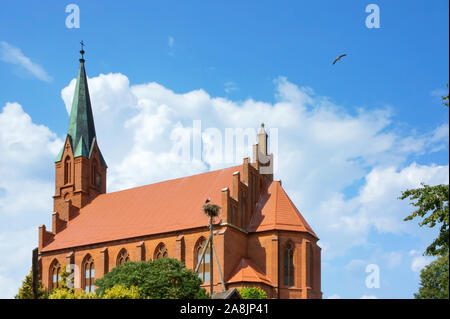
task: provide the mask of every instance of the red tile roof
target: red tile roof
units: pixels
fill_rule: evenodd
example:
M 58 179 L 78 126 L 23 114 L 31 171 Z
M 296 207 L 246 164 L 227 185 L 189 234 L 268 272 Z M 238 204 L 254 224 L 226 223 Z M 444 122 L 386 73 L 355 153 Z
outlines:
M 67 227 L 55 235 L 53 240 L 41 250 L 42 252 L 149 235 L 200 227 L 207 227 L 208 221 L 201 208 L 206 198 L 211 197 L 211 202 L 221 206 L 221 190 L 226 187 L 231 189 L 233 172 L 239 171 L 242 177 L 243 171 L 243 165 L 232 167 L 129 189 L 100 195 L 80 210 L 80 214 L 75 218 L 67 223 Z M 258 203 L 257 208 L 248 227 L 248 231 L 255 232 L 273 229 L 288 230 L 307 232 L 317 237 L 282 188 L 280 182 L 276 181 L 270 184 L 266 194 L 262 195 Z
M 66 228 L 55 235 L 54 240 L 42 249 L 43 252 L 65 248 L 154 234 L 198 227 L 207 227 L 209 221 L 201 209 L 206 199 L 210 196 L 211 202 L 221 206 L 221 190 L 226 187 L 231 188 L 232 182 L 232 174 L 238 170 L 243 175 L 243 165 L 232 167 L 200 174 L 110 193 L 102 194 L 97 197 L 90 203 L 81 209 L 79 215 L 68 223 Z
M 234 270 L 231 277 L 226 283 L 247 282 L 258 282 L 258 283 L 262 282 L 269 285 L 272 285 L 272 283 L 257 267 L 251 260 L 246 258 L 242 258 L 239 263 Z
M 274 229 L 307 232 L 317 238 L 317 236 L 295 206 L 282 187 L 280 181 L 273 181 L 269 186 L 266 193 L 262 195 L 257 205 L 256 210 L 248 227 L 248 231 L 256 232 Z

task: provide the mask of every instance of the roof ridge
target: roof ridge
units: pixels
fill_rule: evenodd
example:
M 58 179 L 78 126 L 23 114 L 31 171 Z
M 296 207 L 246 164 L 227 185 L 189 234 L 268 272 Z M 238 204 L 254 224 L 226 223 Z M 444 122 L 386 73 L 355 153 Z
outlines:
M 99 195 L 98 197 L 106 195 L 112 194 L 129 191 L 154 185 L 166 183 L 174 181 L 191 177 L 199 176 L 226 170 L 242 166 L 242 163 L 241 165 L 233 166 L 220 169 L 218 169 L 211 171 L 204 172 L 196 174 L 179 177 L 178 177 L 171 179 L 160 181 L 148 184 L 136 186 L 129 188 L 103 194 Z

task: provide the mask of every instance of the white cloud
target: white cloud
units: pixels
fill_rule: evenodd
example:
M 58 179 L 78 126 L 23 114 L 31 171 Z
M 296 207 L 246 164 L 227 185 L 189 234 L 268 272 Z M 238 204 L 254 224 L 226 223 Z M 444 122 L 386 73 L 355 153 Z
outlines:
M 13 64 L 18 65 L 27 71 L 40 80 L 48 82 L 52 81 L 52 79 L 43 68 L 39 65 L 31 61 L 28 57 L 24 55 L 20 49 L 8 43 L 1 40 L 0 45 L 0 59 L 4 62 Z
M 403 258 L 403 253 L 401 252 L 392 251 L 392 252 L 385 253 L 383 256 L 385 259 L 386 263 L 389 268 L 395 268 L 399 266 L 402 262 Z
M 100 146 L 109 165 L 109 188 L 113 190 L 181 176 L 231 165 L 233 163 L 217 163 L 217 157 L 207 155 L 188 164 L 171 151 L 179 132 L 192 132 L 192 119 L 202 120 L 202 129 L 217 128 L 224 134 L 224 128 L 255 128 L 264 121 L 268 128 L 279 128 L 279 150 L 277 178 L 281 178 L 289 194 L 320 237 L 325 259 L 341 254 L 351 247 L 364 244 L 371 229 L 398 234 L 412 231 L 412 225 L 403 221 L 404 215 L 409 209 L 408 203 L 397 199 L 403 189 L 419 186 L 421 181 L 432 184 L 448 181 L 448 166 L 405 164 L 410 155 L 429 153 L 445 144 L 448 139 L 444 124 L 422 135 L 411 133 L 405 136 L 399 135 L 392 125 L 392 115 L 389 109 L 367 110 L 360 108 L 353 115 L 326 97 L 317 96 L 311 88 L 299 87 L 282 77 L 275 80 L 277 102 L 273 104 L 249 99 L 242 102 L 236 102 L 223 98 L 214 98 L 202 89 L 179 94 L 154 82 L 130 86 L 127 77 L 121 74 L 102 74 L 89 80 Z M 67 107 L 70 108 L 75 81 L 61 92 Z M 204 136 L 204 151 L 208 151 L 212 141 Z M 353 197 L 347 198 L 345 194 L 347 189 L 355 188 Z
M 224 87 L 224 89 L 227 94 L 228 92 L 228 94 L 238 90 L 237 84 L 236 83 L 232 81 L 229 81 L 224 84 L 225 89 Z
M 403 190 L 420 187 L 421 182 L 433 185 L 448 182 L 449 170 L 448 166 L 428 165 L 420 165 L 415 162 L 401 169 L 394 167 L 374 167 L 364 178 L 364 184 L 359 189 L 358 194 L 354 197 L 346 200 L 341 193 L 336 194 L 327 199 L 324 199 L 322 203 L 317 209 L 311 208 L 310 213 L 317 215 L 318 232 L 327 244 L 327 238 L 333 239 L 334 249 L 327 248 L 327 254 L 323 254 L 325 258 L 331 258 L 335 255 L 340 255 L 350 247 L 365 243 L 368 234 L 371 229 L 375 229 L 380 233 L 387 233 L 400 234 L 405 233 L 414 234 L 417 230 L 417 225 L 412 222 L 408 223 L 403 220 L 411 209 L 408 201 L 402 201 L 398 199 Z
M 369 231 L 398 234 L 411 233 L 414 223 L 407 223 L 402 220 L 410 209 L 409 203 L 397 199 L 403 189 L 419 186 L 421 182 L 432 184 L 448 182 L 448 166 L 426 165 L 408 161 L 410 157 L 438 150 L 449 140 L 443 124 L 432 131 L 421 135 L 411 132 L 399 134 L 394 126 L 390 109 L 369 110 L 360 108 L 349 112 L 326 97 L 317 96 L 311 88 L 297 86 L 283 77 L 276 79 L 275 103 L 251 100 L 237 102 L 224 98 L 214 98 L 202 89 L 179 94 L 154 82 L 131 86 L 126 75 L 109 73 L 90 78 L 89 85 L 99 144 L 108 165 L 108 191 L 116 190 L 197 173 L 230 165 L 211 155 L 187 162 L 172 150 L 181 132 L 192 139 L 192 120 L 201 120 L 203 130 L 216 127 L 224 134 L 225 128 L 256 128 L 264 121 L 267 128 L 279 128 L 278 154 L 278 171 L 276 177 L 283 180 L 283 185 L 297 206 L 319 236 L 324 262 L 344 253 L 350 248 L 367 243 Z M 14 232 L 49 221 L 52 203 L 53 179 L 53 160 L 62 143 L 48 128 L 34 124 L 18 104 L 8 104 L 0 115 L 0 150 L 7 157 L 0 157 L 1 166 L 9 169 L 0 170 L 0 223 L 20 225 Z M 389 267 L 395 268 L 401 263 L 402 255 L 395 252 L 379 254 Z M 74 79 L 60 92 L 66 106 L 70 110 L 75 84 Z M 364 273 L 365 261 L 356 259 L 347 269 Z M 12 270 L 0 271 L 0 280 L 13 277 L 20 285 L 19 276 L 7 276 Z M 213 143 L 204 139 L 205 149 Z M 26 265 L 20 275 L 20 281 L 25 273 Z
M 328 296 L 327 299 L 341 299 L 340 295 L 336 294 L 335 294 Z
M 430 95 L 434 97 L 438 97 L 440 98 L 444 96 L 448 95 L 448 89 L 442 88 L 438 88 L 431 91 Z
M 428 256 L 415 256 L 412 261 L 411 264 L 411 270 L 414 272 L 419 273 L 422 269 L 433 261 L 433 258 Z
M 14 103 L 7 103 L 0 112 L 0 174 L 0 255 L 8 258 L 3 258 L 0 267 L 0 298 L 11 298 L 16 294 L 21 282 L 28 273 L 31 266 L 31 250 L 37 246 L 38 226 L 42 224 L 49 225 L 53 203 L 51 197 L 55 187 L 52 180 L 53 172 L 53 162 L 63 142 L 52 132 L 47 127 L 33 123 L 29 115 L 23 111 L 21 105 Z
M 377 297 L 373 295 L 364 295 L 359 299 L 377 299 Z
M 168 39 L 168 44 L 169 48 L 173 48 L 175 43 L 175 40 L 173 36 L 169 36 Z

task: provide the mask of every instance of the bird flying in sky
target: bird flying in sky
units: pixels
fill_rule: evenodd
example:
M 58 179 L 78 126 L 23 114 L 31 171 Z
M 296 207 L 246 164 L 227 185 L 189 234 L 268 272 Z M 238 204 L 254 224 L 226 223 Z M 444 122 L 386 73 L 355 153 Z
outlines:
M 347 55 L 345 54 L 343 54 L 341 55 L 335 59 L 333 63 L 332 62 L 333 65 L 340 60 L 345 56 Z

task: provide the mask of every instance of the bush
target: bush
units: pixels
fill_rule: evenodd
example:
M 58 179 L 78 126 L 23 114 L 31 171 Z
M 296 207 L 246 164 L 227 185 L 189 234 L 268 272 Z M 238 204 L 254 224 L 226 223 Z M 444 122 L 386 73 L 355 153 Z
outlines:
M 131 288 L 133 286 L 138 287 L 140 298 L 163 299 L 191 299 L 208 298 L 206 290 L 200 287 L 202 283 L 200 278 L 193 271 L 186 269 L 183 263 L 173 258 L 165 258 L 148 262 L 128 262 L 115 268 L 102 278 L 97 280 L 94 284 L 98 287 L 97 294 L 102 297 L 106 292 L 106 290 L 111 288 L 116 285 L 120 285 L 127 288 Z
M 61 288 L 57 288 L 53 290 L 52 291 L 49 296 L 49 299 L 97 299 L 95 294 L 93 293 L 86 294 L 84 291 L 76 291 L 73 289 Z
M 116 285 L 109 289 L 106 289 L 104 294 L 100 297 L 94 293 L 90 293 L 86 294 L 83 290 L 79 290 L 63 288 L 57 288 L 53 290 L 49 296 L 49 299 L 140 299 L 139 289 L 134 286 L 128 288 L 118 285 Z
M 239 290 L 238 288 L 239 292 L 243 299 L 267 299 L 267 295 L 265 291 L 263 289 L 255 287 L 244 287 L 240 289 Z
M 102 295 L 102 299 L 138 299 L 140 298 L 140 294 L 139 290 L 136 286 L 132 286 L 129 288 L 127 288 L 121 285 L 116 285 L 111 288 L 105 290 L 104 294 Z

